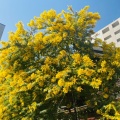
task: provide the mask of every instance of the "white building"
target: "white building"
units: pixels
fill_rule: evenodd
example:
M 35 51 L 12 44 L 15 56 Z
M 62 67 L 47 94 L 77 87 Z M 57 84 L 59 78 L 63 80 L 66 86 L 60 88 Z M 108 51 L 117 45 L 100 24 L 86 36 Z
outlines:
M 0 23 L 0 41 L 2 36 L 2 35 L 5 27 L 6 26 Z
M 97 32 L 91 37 L 95 38 L 99 38 L 103 40 L 104 42 L 105 40 L 107 44 L 108 43 L 114 42 L 116 46 L 116 47 L 120 47 L 120 18 L 117 19 L 108 25 L 103 28 Z

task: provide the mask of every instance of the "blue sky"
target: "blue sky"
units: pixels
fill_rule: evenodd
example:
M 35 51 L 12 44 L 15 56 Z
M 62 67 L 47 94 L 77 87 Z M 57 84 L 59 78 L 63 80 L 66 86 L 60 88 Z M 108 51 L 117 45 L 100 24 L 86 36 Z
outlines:
M 98 22 L 94 30 L 97 31 L 116 19 L 120 17 L 120 0 L 0 0 L 0 23 L 6 25 L 2 38 L 2 40 L 7 41 L 8 39 L 8 32 L 17 30 L 16 29 L 15 25 L 18 21 L 22 21 L 23 22 L 25 27 L 27 28 L 27 23 L 31 20 L 29 19 L 33 19 L 34 16 L 39 16 L 44 10 L 55 9 L 58 13 L 62 10 L 67 10 L 67 6 L 69 5 L 73 5 L 72 6 L 75 11 L 78 11 L 84 7 L 84 6 L 89 5 L 90 7 L 89 11 L 94 12 L 99 12 L 100 16 L 101 14 L 101 18 Z

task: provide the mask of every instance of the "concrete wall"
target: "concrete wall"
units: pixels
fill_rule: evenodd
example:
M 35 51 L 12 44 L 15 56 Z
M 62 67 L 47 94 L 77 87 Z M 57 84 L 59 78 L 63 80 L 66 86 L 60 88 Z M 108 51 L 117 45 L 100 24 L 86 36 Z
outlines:
M 6 26 L 0 23 L 0 41 L 2 36 L 2 35 L 5 27 Z
M 91 37 L 95 38 L 99 38 L 103 40 L 104 41 L 109 44 L 109 43 L 114 42 L 116 46 L 116 47 L 120 47 L 120 18 L 117 19 L 108 25 L 103 28 L 97 32 Z

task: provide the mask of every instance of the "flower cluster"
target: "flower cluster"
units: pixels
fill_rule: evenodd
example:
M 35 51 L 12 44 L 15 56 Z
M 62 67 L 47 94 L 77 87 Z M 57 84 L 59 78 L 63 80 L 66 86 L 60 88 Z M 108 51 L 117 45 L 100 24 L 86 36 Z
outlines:
M 111 85 L 113 85 L 112 88 L 115 88 L 116 76 L 118 77 L 119 70 L 120 64 L 120 50 L 116 50 L 115 54 L 110 55 L 111 59 L 112 60 L 108 60 L 108 50 L 104 51 L 107 52 L 102 56 L 100 61 L 95 61 L 91 40 L 91 32 L 96 23 L 100 18 L 99 14 L 97 13 L 88 12 L 88 6 L 75 13 L 70 6 L 69 8 L 69 12 L 62 11 L 61 13 L 57 14 L 55 10 L 44 11 L 39 17 L 36 17 L 27 24 L 30 28 L 30 31 L 25 30 L 22 22 L 20 22 L 16 25 L 17 29 L 15 32 L 9 32 L 9 40 L 6 42 L 2 42 L 2 47 L 0 50 L 0 115 L 0 119 L 11 120 L 11 119 L 16 120 L 20 119 L 23 120 L 27 120 L 42 119 L 42 111 L 44 108 L 48 110 L 46 112 L 53 113 L 49 111 L 52 110 L 57 111 L 55 106 L 58 105 L 61 99 L 65 98 L 64 103 L 71 104 L 71 95 L 75 94 L 79 99 L 81 96 L 85 96 L 83 102 L 92 101 L 90 104 L 95 103 L 99 105 L 99 102 L 103 102 L 107 99 L 113 94 L 113 90 L 111 89 Z M 108 91 L 103 89 L 107 87 Z

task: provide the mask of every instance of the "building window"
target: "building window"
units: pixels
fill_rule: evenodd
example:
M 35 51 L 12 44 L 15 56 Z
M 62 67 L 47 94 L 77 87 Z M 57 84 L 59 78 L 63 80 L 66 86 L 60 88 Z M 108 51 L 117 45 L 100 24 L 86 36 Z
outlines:
M 117 30 L 115 33 L 115 35 L 119 33 L 120 33 L 120 30 Z
M 103 34 L 109 31 L 109 27 L 108 27 L 103 30 L 102 31 Z
M 120 42 L 120 38 L 119 39 L 118 37 L 117 42 Z
M 119 25 L 119 22 L 117 20 L 116 22 L 112 24 L 112 26 L 113 28 Z
M 112 37 L 111 36 L 111 35 L 108 36 L 103 39 L 106 40 Z

